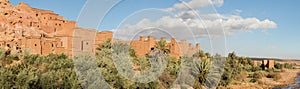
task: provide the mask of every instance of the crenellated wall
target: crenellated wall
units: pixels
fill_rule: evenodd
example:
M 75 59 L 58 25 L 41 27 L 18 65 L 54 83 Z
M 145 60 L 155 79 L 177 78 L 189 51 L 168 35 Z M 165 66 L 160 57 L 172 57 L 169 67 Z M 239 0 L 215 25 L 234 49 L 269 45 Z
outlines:
M 138 56 L 144 56 L 151 51 L 151 48 L 152 50 L 155 46 L 155 43 L 158 41 L 154 40 L 155 39 L 151 36 L 149 36 L 146 38 L 143 36 L 141 36 L 139 40 L 132 40 L 130 44 L 133 49 L 135 49 L 137 57 Z
M 176 57 L 178 59 L 183 56 L 186 55 L 191 56 L 196 52 L 200 50 L 200 45 L 199 43 L 194 46 L 191 44 L 189 44 L 184 40 L 179 43 L 177 41 L 175 38 L 173 38 L 168 42 L 166 43 L 166 47 L 170 50 L 170 56 Z M 159 40 L 155 40 L 156 39 L 152 36 L 148 36 L 147 38 L 143 36 L 141 36 L 140 39 L 136 40 L 132 40 L 130 43 L 131 47 L 136 50 L 136 55 L 139 57 L 144 56 L 148 53 L 155 48 L 156 44 Z M 165 39 L 167 38 L 162 38 L 160 40 L 164 41 L 168 41 Z
M 53 53 L 63 53 L 71 56 L 85 53 L 89 53 L 93 54 L 98 46 L 103 43 L 108 39 L 113 39 L 113 33 L 109 31 L 104 31 L 100 32 L 91 29 L 77 28 L 77 22 L 73 21 L 69 21 L 60 16 L 52 11 L 39 9 L 30 7 L 29 5 L 22 2 L 16 6 L 12 6 L 8 0 L 0 0 L 0 39 L 0 47 L 17 52 L 20 52 L 24 49 L 31 50 L 31 53 L 34 54 L 47 55 Z M 178 59 L 184 55 L 188 55 L 190 56 L 200 49 L 200 44 L 194 45 L 188 43 L 184 40 L 180 42 L 173 38 L 168 42 L 167 42 L 166 46 L 170 51 L 170 55 L 175 57 Z M 152 36 L 146 37 L 142 36 L 137 40 L 132 40 L 129 44 L 135 49 L 137 57 L 144 56 L 152 50 L 153 50 L 159 40 L 157 40 Z M 161 38 L 161 40 L 167 41 L 167 38 Z

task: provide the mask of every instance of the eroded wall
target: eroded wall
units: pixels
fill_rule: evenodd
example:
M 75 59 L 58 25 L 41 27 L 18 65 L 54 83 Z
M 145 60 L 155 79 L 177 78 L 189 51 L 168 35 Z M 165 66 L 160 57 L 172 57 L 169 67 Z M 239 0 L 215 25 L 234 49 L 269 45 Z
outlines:
M 71 56 L 80 54 L 84 53 L 88 53 L 92 54 L 96 52 L 96 48 L 100 45 L 104 43 L 108 39 L 113 39 L 113 33 L 109 31 L 98 32 L 97 30 L 86 29 L 77 27 L 77 23 L 73 21 L 69 21 L 49 10 L 43 10 L 35 8 L 30 7 L 29 5 L 22 2 L 16 6 L 11 5 L 8 0 L 0 0 L 0 38 L 2 38 L 0 41 L 0 46 L 7 49 L 19 51 L 23 49 L 27 49 L 31 50 L 31 53 L 34 54 L 47 55 L 53 53 L 63 53 Z M 200 43 L 195 46 L 184 41 L 179 42 L 175 39 L 171 39 L 166 45 L 170 51 L 170 55 L 176 57 L 177 59 L 182 56 L 186 55 L 190 56 L 200 49 Z M 141 36 L 139 40 L 133 40 L 129 43 L 136 52 L 136 56 L 144 56 L 152 50 L 153 50 L 159 40 L 157 40 L 152 36 L 145 37 Z M 161 38 L 161 40 L 166 40 L 165 38 Z
M 189 44 L 184 40 L 178 43 L 176 39 L 173 38 L 170 40 L 171 41 L 166 43 L 166 47 L 170 50 L 170 56 L 176 57 L 176 60 L 185 55 L 190 56 L 191 56 L 196 52 L 200 50 L 200 44 L 196 44 L 196 46 L 194 46 L 191 44 Z M 159 40 L 154 40 L 156 39 L 152 36 L 148 36 L 147 38 L 143 36 L 141 36 L 139 40 L 132 40 L 130 43 L 131 47 L 136 51 L 136 55 L 139 57 L 144 56 L 150 52 L 150 51 L 154 49 L 157 44 L 156 44 Z M 166 38 L 161 38 L 160 40 L 165 41 L 167 41 Z

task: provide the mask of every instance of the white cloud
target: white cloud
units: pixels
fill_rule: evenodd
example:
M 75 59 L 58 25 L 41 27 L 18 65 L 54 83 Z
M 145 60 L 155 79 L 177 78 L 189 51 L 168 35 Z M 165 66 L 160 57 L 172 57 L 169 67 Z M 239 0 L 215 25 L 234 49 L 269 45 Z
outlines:
M 232 14 L 235 15 L 240 15 L 241 12 L 242 14 L 242 10 L 237 9 L 233 11 Z
M 175 17 L 178 17 L 184 19 L 194 19 L 198 17 L 199 13 L 200 12 L 190 10 L 190 11 L 183 12 L 183 11 L 178 13 Z
M 224 0 L 212 0 L 213 4 L 219 7 L 223 5 L 224 4 Z
M 204 7 L 211 5 L 222 6 L 223 4 L 223 0 L 192 0 L 188 2 L 178 3 L 173 6 L 173 7 L 177 9 L 186 9 L 190 8 L 190 7 L 194 9 Z
M 277 24 L 274 22 L 267 19 L 263 20 L 260 20 L 256 18 L 242 18 L 241 16 L 231 15 L 225 16 L 227 15 L 216 14 L 200 15 L 202 19 L 203 20 L 197 19 L 195 15 L 187 14 L 191 12 L 189 12 L 184 14 L 180 13 L 176 16 L 178 17 L 165 16 L 156 21 L 151 21 L 148 19 L 144 19 L 137 23 L 138 24 L 131 25 L 127 25 L 123 26 L 120 30 L 123 30 L 125 34 L 130 35 L 136 34 L 138 32 L 142 30 L 147 29 L 150 27 L 158 28 L 160 29 L 168 32 L 174 36 L 178 39 L 189 39 L 194 37 L 191 35 L 195 35 L 197 37 L 203 37 L 208 36 L 208 32 L 210 36 L 220 36 L 224 35 L 223 32 L 223 28 L 227 36 L 228 35 L 233 34 L 233 32 L 243 30 L 245 31 L 259 29 L 267 29 L 276 28 Z M 162 37 L 160 33 L 157 37 Z M 134 33 L 132 34 L 127 34 L 129 33 Z M 160 32 L 155 33 L 157 34 Z
M 178 39 L 189 39 L 193 38 L 206 37 L 209 35 L 212 37 L 216 37 L 223 36 L 225 31 L 226 35 L 230 35 L 237 31 L 249 31 L 259 29 L 270 29 L 278 27 L 275 22 L 268 19 L 260 20 L 254 17 L 248 18 L 244 18 L 239 15 L 242 11 L 237 9 L 233 15 L 227 15 L 212 13 L 202 13 L 199 9 L 191 10 L 187 9 L 184 3 L 177 3 L 171 8 L 164 9 L 164 11 L 173 12 L 178 14 L 171 16 L 164 16 L 157 20 L 153 21 L 148 19 L 144 19 L 132 25 L 127 25 L 129 24 L 124 25 L 116 31 L 116 35 L 122 36 L 122 38 L 133 38 L 125 36 L 130 36 L 138 34 L 143 35 L 148 35 L 150 34 L 157 37 L 155 38 L 163 37 L 170 34 L 174 37 Z M 222 0 L 211 0 L 213 1 L 205 0 L 192 0 L 186 3 L 193 8 L 200 8 L 208 6 L 211 2 L 215 5 L 219 6 L 223 5 L 224 1 Z M 144 29 L 151 31 L 150 33 L 146 31 L 141 33 Z M 174 11 L 178 9 L 180 11 Z M 168 33 L 162 33 L 166 31 Z
M 173 8 L 165 8 L 167 9 L 162 9 L 162 11 L 167 12 L 174 12 L 176 10 Z
M 277 26 L 278 25 L 274 22 L 267 19 L 265 20 L 259 20 L 256 18 L 240 18 L 238 19 L 231 19 L 223 20 L 222 23 L 226 31 L 227 30 L 244 30 L 259 29 L 265 29 L 276 28 Z
M 219 7 L 223 5 L 224 1 L 222 0 L 191 0 L 186 2 L 186 0 L 183 0 L 182 3 L 178 3 L 173 5 L 173 7 L 165 9 L 162 11 L 172 12 L 176 10 L 180 10 L 191 9 L 196 9 L 212 5 L 218 6 Z

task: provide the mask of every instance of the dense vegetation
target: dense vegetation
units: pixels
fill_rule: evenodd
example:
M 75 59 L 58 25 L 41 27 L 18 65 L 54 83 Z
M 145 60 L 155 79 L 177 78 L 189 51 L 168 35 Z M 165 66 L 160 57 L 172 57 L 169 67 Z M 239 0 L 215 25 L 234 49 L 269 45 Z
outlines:
M 167 63 L 165 69 L 156 80 L 146 83 L 136 82 L 127 78 L 120 74 L 116 66 L 112 54 L 118 49 L 113 49 L 114 44 L 111 44 L 110 40 L 108 40 L 97 48 L 97 52 L 95 58 L 87 56 L 80 58 L 71 59 L 67 56 L 63 54 L 50 54 L 46 56 L 36 55 L 31 55 L 27 52 L 15 54 L 11 54 L 0 48 L 0 88 L 31 88 L 35 89 L 40 88 L 70 88 L 74 89 L 87 88 L 99 88 L 99 83 L 104 82 L 100 80 L 102 79 L 94 76 L 103 75 L 103 78 L 111 88 L 141 89 L 167 88 L 174 87 L 177 78 L 182 74 L 189 74 L 196 80 L 191 84 L 186 84 L 197 89 L 208 88 L 219 86 L 227 86 L 234 81 L 245 81 L 245 77 L 252 78 L 249 82 L 255 82 L 263 76 L 270 78 L 274 78 L 274 80 L 280 79 L 280 76 L 270 70 L 268 74 L 262 71 L 260 67 L 254 67 L 250 58 L 236 56 L 234 52 L 229 54 L 227 58 L 222 59 L 222 57 L 217 54 L 213 56 L 200 50 L 191 57 L 183 57 L 178 60 L 175 58 L 168 55 L 170 51 L 166 46 L 166 42 L 160 40 L 152 52 L 161 52 L 166 58 L 162 60 L 153 60 L 153 55 L 149 54 L 145 57 L 137 57 L 134 50 L 125 44 L 118 45 L 129 49 L 127 53 L 131 56 L 124 58 L 130 60 L 135 71 L 153 71 L 151 68 L 151 61 L 161 61 Z M 276 69 L 289 68 L 293 67 L 289 64 L 282 64 L 276 63 L 275 66 Z M 188 62 L 192 64 L 183 66 L 193 69 L 188 71 L 181 71 L 183 64 Z M 221 75 L 216 75 L 216 74 L 224 73 Z
M 1 51 L 2 67 L 1 65 L 0 72 L 0 88 L 4 89 L 11 88 L 31 88 L 35 89 L 40 88 L 72 88 L 81 88 L 81 87 L 77 79 L 76 73 L 75 72 L 73 68 L 73 64 L 71 59 L 68 59 L 67 55 L 61 54 L 59 55 L 51 54 L 47 56 L 31 55 L 27 55 L 26 53 L 23 55 L 14 55 L 14 57 L 8 57 L 13 55 L 5 55 L 5 51 Z M 20 60 L 21 62 L 22 63 L 15 62 L 18 61 L 21 57 L 25 60 Z M 7 62 L 9 61 L 16 61 L 14 62 Z

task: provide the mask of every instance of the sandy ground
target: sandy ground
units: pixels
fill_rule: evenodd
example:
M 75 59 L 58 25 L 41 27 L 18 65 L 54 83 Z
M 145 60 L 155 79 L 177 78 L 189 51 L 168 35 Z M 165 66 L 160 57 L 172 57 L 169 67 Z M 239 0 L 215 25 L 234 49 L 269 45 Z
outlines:
M 276 81 L 275 82 L 272 78 L 268 78 L 264 77 L 261 79 L 260 79 L 255 83 L 246 82 L 248 81 L 251 79 L 247 78 L 245 81 L 245 82 L 235 82 L 230 85 L 225 89 L 271 89 L 275 87 L 277 88 L 280 87 L 285 87 L 289 85 L 294 84 L 296 82 L 295 78 L 298 77 L 298 73 L 300 72 L 300 69 L 292 69 L 288 70 L 283 71 L 285 72 L 280 72 L 280 74 L 282 78 Z

